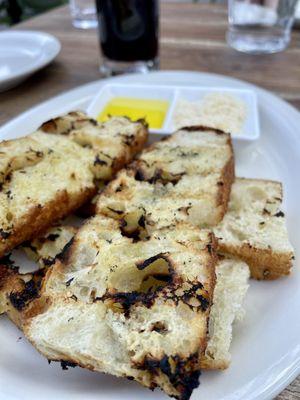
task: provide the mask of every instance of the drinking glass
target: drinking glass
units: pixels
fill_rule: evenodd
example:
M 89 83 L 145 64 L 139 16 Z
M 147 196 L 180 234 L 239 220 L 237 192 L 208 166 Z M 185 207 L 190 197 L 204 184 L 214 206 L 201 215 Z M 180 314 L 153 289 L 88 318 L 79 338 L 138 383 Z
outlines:
M 70 0 L 69 3 L 72 18 L 72 22 L 74 27 L 83 29 L 96 28 L 98 23 L 97 20 L 95 1 L 93 0 Z
M 159 64 L 158 51 L 159 9 L 159 0 L 96 0 L 97 8 L 100 44 L 102 51 L 102 63 L 99 70 L 106 75 L 111 75 L 128 72 L 147 72 L 153 69 L 157 69 Z
M 228 12 L 229 22 L 229 28 L 227 32 L 227 40 L 230 46 L 238 50 L 243 52 L 255 54 L 272 53 L 280 51 L 286 48 L 290 41 L 291 28 L 293 23 L 296 7 L 298 0 L 228 0 L 229 9 Z

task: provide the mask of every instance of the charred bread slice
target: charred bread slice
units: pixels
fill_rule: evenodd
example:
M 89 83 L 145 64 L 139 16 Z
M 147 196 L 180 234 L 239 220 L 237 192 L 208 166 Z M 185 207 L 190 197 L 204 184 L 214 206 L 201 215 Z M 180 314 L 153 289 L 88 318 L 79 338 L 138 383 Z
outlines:
M 153 183 L 136 180 L 134 170 L 122 170 L 112 182 L 107 187 L 98 198 L 97 205 L 97 212 L 122 221 L 124 225 L 124 230 L 128 231 L 141 230 L 144 228 L 149 232 L 180 222 L 188 222 L 200 227 L 207 227 L 214 224 L 223 214 L 223 205 L 218 204 L 218 197 L 219 185 L 218 187 L 219 176 L 216 174 L 203 177 L 195 176 L 184 176 L 175 186 L 170 183 L 165 185 L 159 182 Z
M 158 386 L 168 394 L 179 399 L 188 399 L 194 388 L 198 386 L 199 366 L 207 345 L 207 325 L 215 281 L 216 245 L 213 234 L 183 224 L 156 232 L 146 241 L 139 241 L 126 237 L 117 221 L 97 215 L 86 223 L 78 232 L 61 259 L 48 269 L 39 297 L 22 310 L 22 325 L 26 336 L 35 347 L 49 359 L 75 364 L 94 370 L 131 378 L 152 389 Z
M 54 134 L 67 137 L 76 143 L 81 147 L 89 149 L 93 153 L 94 157 L 92 169 L 96 179 L 103 181 L 109 181 L 116 172 L 131 161 L 136 154 L 142 149 L 147 140 L 148 134 L 146 126 L 143 121 L 133 122 L 129 119 L 125 117 L 113 117 L 103 123 L 99 123 L 82 112 L 72 112 L 62 117 L 58 117 L 46 122 L 40 127 L 40 131 L 51 134 Z
M 134 123 L 125 118 L 113 118 L 103 124 L 99 124 L 82 113 L 74 112 L 64 116 L 47 122 L 36 132 L 24 138 L 0 142 L 0 257 L 22 242 L 34 238 L 53 224 L 82 205 L 97 192 L 97 180 L 108 180 L 112 178 L 115 172 L 127 163 L 143 145 L 147 138 L 147 128 L 140 123 Z M 63 124 L 68 124 L 68 129 L 60 129 Z
M 222 252 L 239 258 L 243 260 L 249 265 L 252 277 L 258 279 L 276 279 L 282 276 L 289 274 L 294 256 L 293 249 L 289 241 L 285 216 L 281 208 L 283 195 L 281 182 L 253 179 L 244 179 L 240 178 L 233 184 L 229 209 L 222 222 L 214 229 L 215 233 L 219 240 L 219 247 Z
M 202 126 L 185 127 L 162 140 L 155 143 L 143 151 L 138 158 L 139 162 L 138 167 L 140 168 L 138 172 L 141 180 L 145 180 L 153 182 L 159 181 L 167 183 L 169 182 L 176 184 L 181 176 L 188 175 L 188 176 L 197 175 L 204 176 L 213 173 L 219 173 L 224 183 L 224 190 L 231 185 L 234 174 L 234 160 L 233 151 L 230 134 L 225 133 L 219 130 Z
M 194 197 L 201 197 L 206 185 L 206 191 L 211 192 L 210 187 L 214 187 L 212 191 L 214 196 L 213 202 L 215 207 L 215 215 L 203 222 L 203 225 L 210 226 L 217 224 L 223 217 L 226 211 L 232 183 L 234 179 L 234 155 L 230 135 L 222 131 L 201 126 L 185 127 L 166 138 L 166 139 L 155 143 L 147 149 L 143 151 L 133 169 L 137 180 L 174 186 L 174 192 L 178 191 L 182 197 L 188 196 L 194 193 Z M 201 187 L 200 193 L 196 192 L 198 187 Z M 212 178 L 207 182 L 204 181 L 209 178 Z
M 181 221 L 188 221 L 202 228 L 213 226 L 221 221 L 226 211 L 234 174 L 233 152 L 229 135 L 222 132 L 202 127 L 193 127 L 178 131 L 165 140 L 157 142 L 142 152 L 138 159 L 125 170 L 121 171 L 117 177 L 103 192 L 99 197 L 97 205 L 97 211 L 113 218 L 124 220 L 127 224 L 132 215 L 140 216 L 150 231 L 152 226 L 154 230 Z

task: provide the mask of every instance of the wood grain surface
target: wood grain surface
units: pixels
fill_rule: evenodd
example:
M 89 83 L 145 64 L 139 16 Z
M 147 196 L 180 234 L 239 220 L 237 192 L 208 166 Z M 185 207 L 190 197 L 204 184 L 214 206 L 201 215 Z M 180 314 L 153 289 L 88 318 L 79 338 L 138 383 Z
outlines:
M 291 46 L 285 51 L 277 54 L 256 56 L 239 53 L 227 46 L 225 39 L 225 34 L 227 26 L 227 11 L 225 7 L 220 5 L 171 3 L 162 4 L 161 11 L 161 69 L 202 71 L 222 74 L 245 80 L 261 86 L 281 96 L 300 110 L 300 31 L 293 31 Z M 63 7 L 26 21 L 13 29 L 29 29 L 45 31 L 55 35 L 62 42 L 62 51 L 53 63 L 33 76 L 21 85 L 0 95 L 0 125 L 31 107 L 64 91 L 94 80 L 100 79 L 99 66 L 101 59 L 97 35 L 97 30 L 79 30 L 72 27 L 68 7 Z M 300 399 L 300 377 L 281 394 L 275 400 L 291 400 Z

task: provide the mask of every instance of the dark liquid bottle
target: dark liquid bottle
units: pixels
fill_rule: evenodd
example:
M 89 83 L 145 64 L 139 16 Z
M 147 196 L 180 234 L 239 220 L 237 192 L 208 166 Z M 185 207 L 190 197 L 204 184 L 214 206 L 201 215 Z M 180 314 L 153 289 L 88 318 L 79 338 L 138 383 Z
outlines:
M 158 0 L 96 0 L 99 23 L 100 40 L 102 51 L 105 57 L 111 60 L 124 62 L 141 61 L 146 61 L 155 59 L 158 54 L 158 29 L 159 9 Z

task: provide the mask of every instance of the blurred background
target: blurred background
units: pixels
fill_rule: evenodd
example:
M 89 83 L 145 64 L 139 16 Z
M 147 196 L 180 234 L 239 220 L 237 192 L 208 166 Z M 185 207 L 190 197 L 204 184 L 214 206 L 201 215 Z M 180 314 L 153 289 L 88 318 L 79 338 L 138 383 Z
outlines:
M 67 3 L 67 0 L 0 0 L 0 24 L 5 25 L 11 25 L 46 11 L 54 7 Z
M 68 0 L 0 0 L 0 23 L 3 27 L 14 24 L 38 14 L 39 14 L 57 6 L 68 3 Z M 225 3 L 227 0 L 178 0 L 178 2 L 188 2 L 211 3 Z M 167 2 L 169 0 L 161 0 Z
M 0 28 L 5 29 L 5 27 L 9 26 L 22 21 L 39 14 L 49 10 L 60 5 L 67 4 L 69 0 L 0 0 Z M 175 0 L 176 2 L 197 3 L 207 3 L 222 4 L 227 3 L 227 0 Z M 298 19 L 300 15 L 300 0 L 298 6 L 297 15 Z M 173 0 L 160 0 L 163 2 L 175 1 Z

